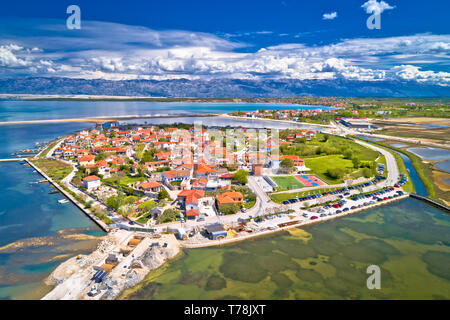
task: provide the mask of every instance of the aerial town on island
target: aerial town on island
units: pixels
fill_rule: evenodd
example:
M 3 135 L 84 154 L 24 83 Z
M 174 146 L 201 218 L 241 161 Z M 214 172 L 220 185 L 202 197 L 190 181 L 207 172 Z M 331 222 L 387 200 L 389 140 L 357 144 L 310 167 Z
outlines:
M 209 127 L 201 124 L 143 125 L 113 121 L 99 122 L 90 128 L 56 139 L 29 161 L 32 166 L 109 234 L 91 255 L 81 255 L 68 260 L 55 269 L 48 279 L 48 283 L 57 286 L 43 299 L 114 299 L 125 289 L 140 282 L 148 273 L 179 253 L 181 248 L 194 248 L 221 245 L 308 224 L 331 219 L 388 203 L 408 196 L 412 191 L 406 169 L 398 164 L 396 157 L 386 148 L 359 137 L 363 134 L 369 136 L 376 127 L 368 117 L 354 117 L 335 118 L 331 125 L 292 129 L 257 129 L 241 127 Z M 262 120 L 292 122 L 309 122 L 316 116 L 335 112 L 320 109 L 236 112 L 225 116 L 241 118 L 258 118 Z

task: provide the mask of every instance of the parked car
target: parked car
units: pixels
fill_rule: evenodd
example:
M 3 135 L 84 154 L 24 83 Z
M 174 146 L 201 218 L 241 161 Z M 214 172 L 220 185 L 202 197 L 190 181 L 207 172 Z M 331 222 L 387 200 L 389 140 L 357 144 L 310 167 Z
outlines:
M 88 293 L 87 295 L 91 297 L 93 297 L 99 294 L 100 292 L 100 291 L 95 284 Z

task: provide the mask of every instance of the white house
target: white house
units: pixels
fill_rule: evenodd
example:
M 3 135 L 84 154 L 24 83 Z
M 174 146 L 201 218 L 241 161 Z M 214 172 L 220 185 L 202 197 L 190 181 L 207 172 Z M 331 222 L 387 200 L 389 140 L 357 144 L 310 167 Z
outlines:
M 84 185 L 88 190 L 92 188 L 99 187 L 101 183 L 100 178 L 94 175 L 92 175 L 83 179 Z

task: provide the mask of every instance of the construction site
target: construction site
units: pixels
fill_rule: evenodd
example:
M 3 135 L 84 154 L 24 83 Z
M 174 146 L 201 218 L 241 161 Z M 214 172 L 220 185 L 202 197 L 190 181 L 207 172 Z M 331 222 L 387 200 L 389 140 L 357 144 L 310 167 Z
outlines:
M 96 250 L 88 255 L 79 255 L 68 260 L 57 267 L 46 280 L 47 285 L 55 285 L 54 289 L 41 299 L 45 300 L 113 300 L 124 290 L 133 286 L 142 281 L 149 271 L 158 268 L 167 260 L 177 255 L 180 251 L 179 243 L 173 234 L 150 234 L 113 229 L 98 246 Z

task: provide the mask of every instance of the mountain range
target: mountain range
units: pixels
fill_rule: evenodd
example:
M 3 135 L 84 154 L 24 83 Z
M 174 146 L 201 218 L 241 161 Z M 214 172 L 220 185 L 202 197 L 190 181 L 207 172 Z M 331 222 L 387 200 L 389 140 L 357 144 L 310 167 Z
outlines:
M 34 77 L 23 77 L 25 78 L 0 79 L 0 93 L 9 94 L 45 94 L 130 96 L 167 97 L 267 97 L 312 96 L 391 97 L 450 97 L 450 87 L 413 82 L 385 81 L 351 81 L 342 79 L 328 80 L 250 80 L 230 79 L 196 80 L 179 79 L 173 80 L 120 80 L 116 81 L 96 79 L 91 80 L 85 79 Z

